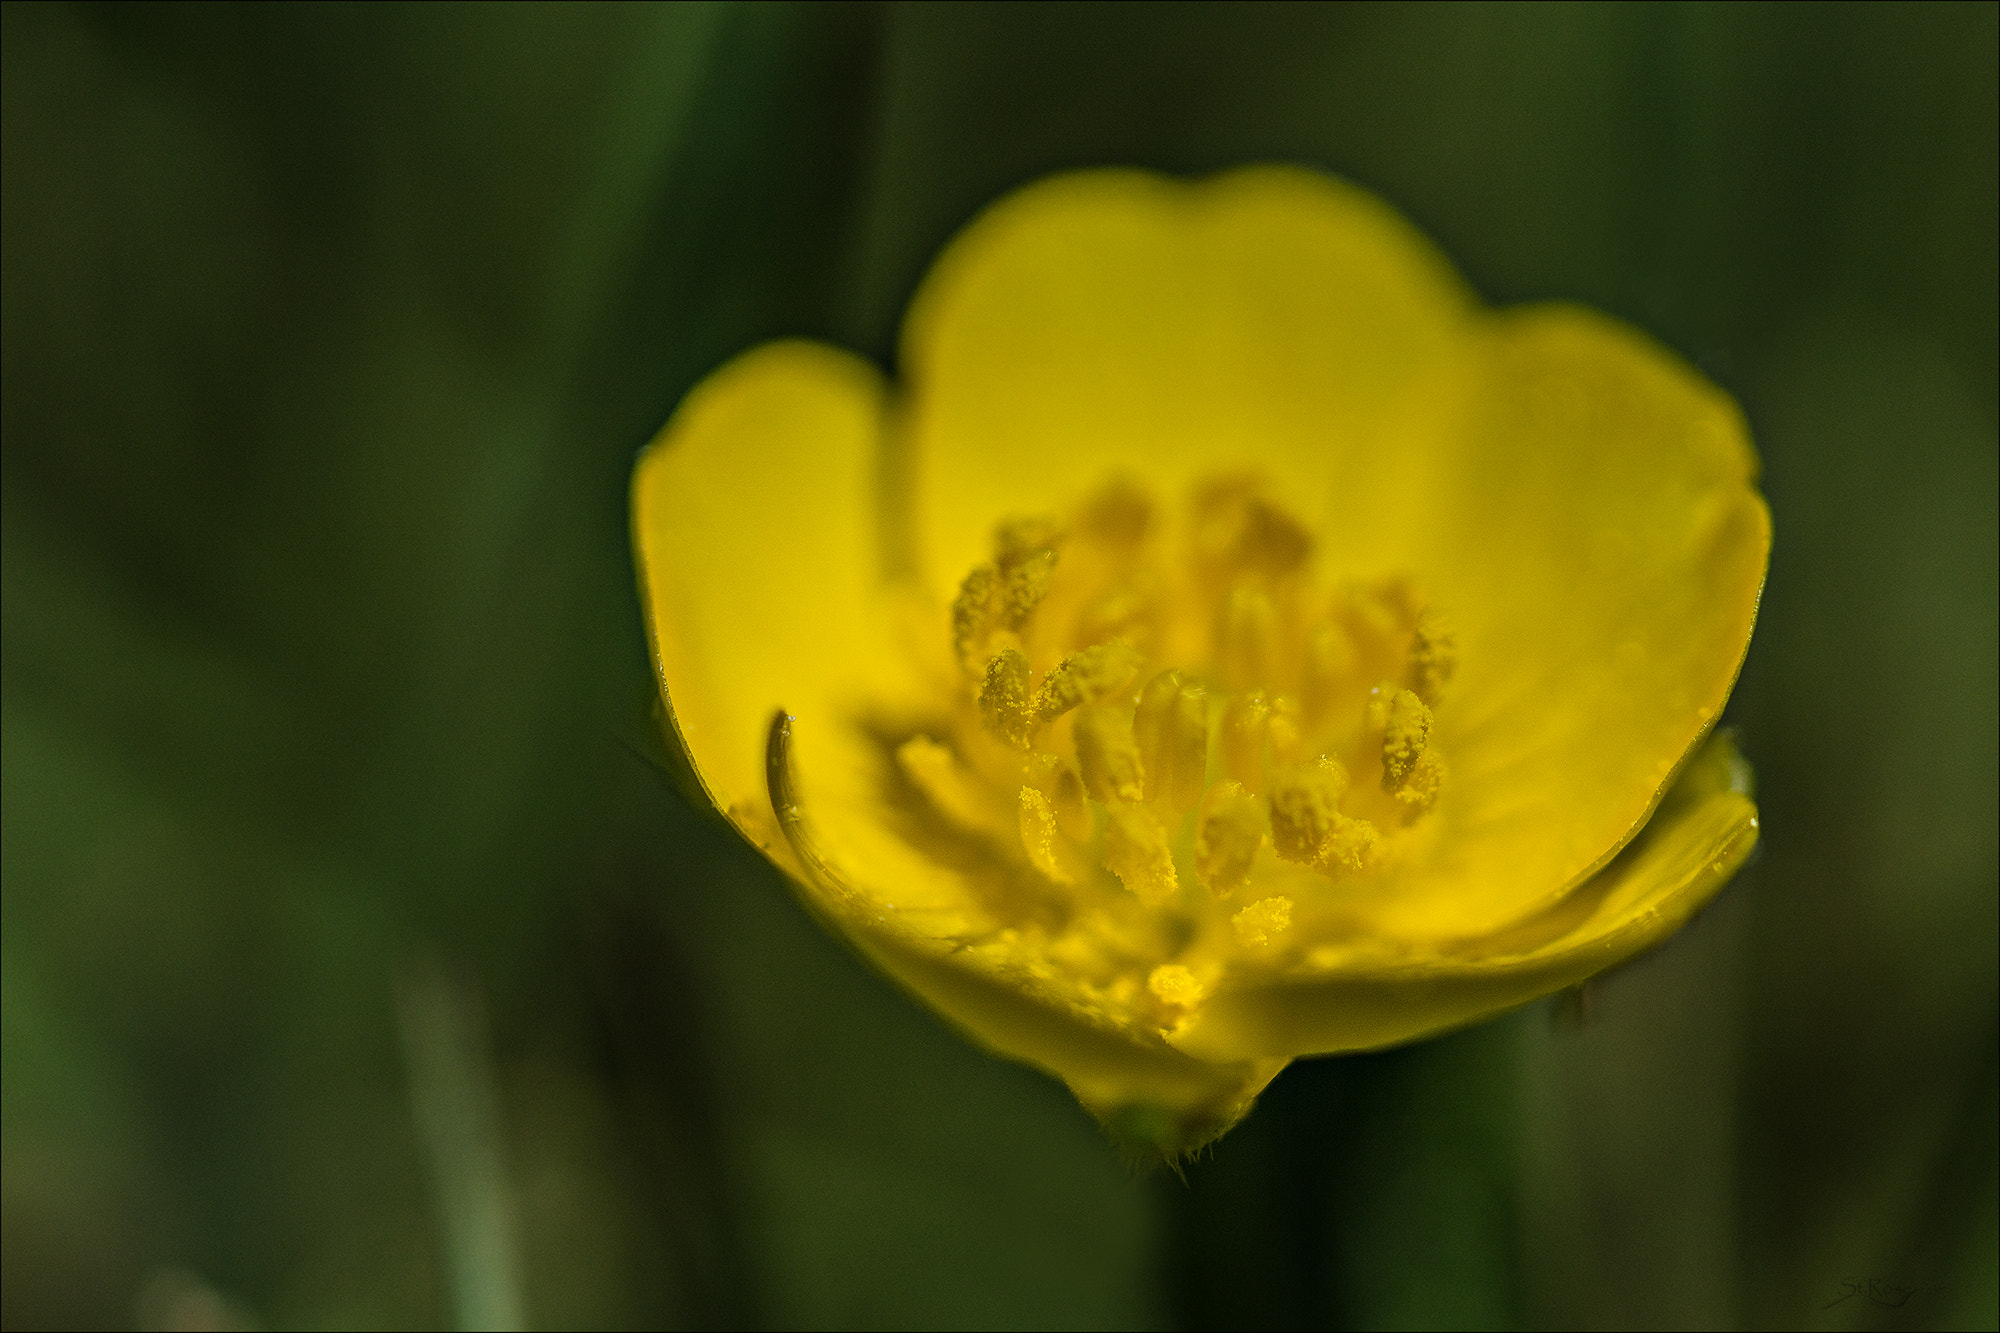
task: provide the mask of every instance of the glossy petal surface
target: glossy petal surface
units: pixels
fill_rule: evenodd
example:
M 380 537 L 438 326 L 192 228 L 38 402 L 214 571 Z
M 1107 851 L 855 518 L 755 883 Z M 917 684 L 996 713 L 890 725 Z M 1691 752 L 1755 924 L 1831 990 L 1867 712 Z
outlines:
M 902 339 L 918 474 L 917 523 L 930 570 L 944 591 L 976 560 L 993 522 L 1086 490 L 1121 468 L 1172 496 L 1207 472 L 1254 466 L 1309 516 L 1357 489 L 1379 456 L 1395 454 L 1411 402 L 1429 397 L 1476 307 L 1460 279 L 1431 244 L 1379 200 L 1340 181 L 1292 168 L 1259 167 L 1189 184 L 1141 172 L 1105 171 L 1053 177 L 1000 202 L 971 224 L 939 261 L 914 302 Z
M 998 203 L 949 247 L 915 299 L 904 331 L 899 401 L 867 366 L 829 349 L 789 342 L 746 354 L 699 387 L 639 465 L 634 525 L 662 680 L 681 739 L 712 800 L 799 882 L 807 903 L 877 965 L 988 1048 L 1057 1073 L 1101 1117 L 1171 1154 L 1226 1128 L 1289 1057 L 1395 1044 L 1474 1021 L 1580 981 L 1662 940 L 1726 882 L 1757 837 L 1746 770 L 1726 737 L 1703 744 L 1731 689 L 1756 613 L 1771 536 L 1754 457 L 1734 404 L 1670 354 L 1621 324 L 1573 307 L 1485 312 L 1428 242 L 1371 195 L 1298 169 L 1254 168 L 1191 185 L 1127 170 L 1057 176 Z M 1351 779 L 1339 764 L 1279 831 L 1278 767 L 1231 786 L 1243 901 L 1220 909 L 1185 897 L 1213 861 L 1199 811 L 1107 769 L 1133 740 L 1140 679 L 1105 675 L 1109 713 L 1039 713 L 1056 661 L 1005 663 L 1044 587 L 1061 547 L 1003 521 L 1069 513 L 1113 478 L 1169 503 L 1220 477 L 1253 476 L 1304 528 L 1269 528 L 1287 573 L 1268 585 L 1139 580 L 1119 587 L 1217 609 L 1215 645 L 1261 643 L 1258 618 L 1309 605 L 1301 578 L 1364 589 L 1407 628 L 1424 605 L 1448 612 L 1461 669 L 1432 714 L 1406 693 L 1407 764 L 1431 745 L 1428 797 L 1367 797 L 1381 831 L 1332 815 Z M 1386 793 L 1402 780 L 1384 738 L 1392 681 L 1341 752 Z M 1207 789 L 1230 767 L 1232 714 L 1210 711 Z M 1079 755 L 1088 791 L 1061 798 L 1060 772 Z M 1172 643 L 1209 642 L 1201 609 Z
M 876 623 L 880 613 L 874 523 L 875 474 L 886 388 L 877 373 L 858 358 L 812 343 L 779 343 L 753 350 L 716 371 L 692 392 L 638 464 L 632 487 L 634 535 L 656 664 L 678 733 L 710 798 L 738 824 L 750 817 L 768 834 L 764 747 L 773 711 L 781 707 L 826 717 L 851 678 L 894 667 Z
M 1728 736 L 1717 736 L 1686 772 L 1650 824 L 1609 866 L 1555 908 L 1512 929 L 1461 942 L 1456 949 L 1408 951 L 1372 939 L 1335 952 L 1313 967 L 1216 995 L 1172 1041 L 1179 1048 L 1211 1060 L 1376 1049 L 1449 1030 L 1571 986 L 1660 944 L 1718 891 L 1743 863 L 1757 839 L 1757 815 L 1747 787 L 1748 773 Z
M 1733 403 L 1668 353 L 1617 322 L 1564 306 L 1483 314 L 1427 241 L 1373 197 L 1307 172 L 1265 167 L 1190 186 L 1141 173 L 1090 173 L 1052 179 L 997 205 L 953 245 L 919 295 L 906 334 L 923 549 L 952 577 L 975 562 L 992 524 L 1123 471 L 1172 494 L 1207 472 L 1249 464 L 1319 524 L 1322 564 L 1361 576 L 1409 570 L 1459 621 L 1467 665 L 1448 724 L 1461 792 L 1445 858 L 1373 902 L 1345 904 L 1396 937 L 1442 938 L 1497 928 L 1550 904 L 1597 868 L 1641 825 L 1680 761 L 1717 716 L 1741 662 L 1768 558 L 1769 516 L 1754 488 L 1756 461 Z

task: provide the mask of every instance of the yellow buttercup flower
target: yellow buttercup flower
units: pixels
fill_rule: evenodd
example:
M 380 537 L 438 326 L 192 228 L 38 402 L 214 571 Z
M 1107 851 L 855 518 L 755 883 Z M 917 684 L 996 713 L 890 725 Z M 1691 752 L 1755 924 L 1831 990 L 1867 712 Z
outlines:
M 1126 170 L 1049 178 L 995 204 L 946 249 L 908 312 L 897 385 L 849 353 L 797 340 L 752 349 L 698 385 L 639 463 L 633 485 L 635 541 L 657 664 L 672 723 L 708 798 L 792 879 L 821 920 L 985 1047 L 1055 1073 L 1120 1136 L 1173 1155 L 1226 1130 L 1292 1057 L 1384 1047 L 1467 1024 L 1579 982 L 1661 941 L 1721 887 L 1757 838 L 1746 767 L 1713 728 L 1746 650 L 1766 567 L 1770 528 L 1742 419 L 1726 395 L 1634 330 L 1572 306 L 1485 310 L 1441 256 L 1385 204 L 1348 185 L 1300 170 L 1258 167 L 1191 184 Z

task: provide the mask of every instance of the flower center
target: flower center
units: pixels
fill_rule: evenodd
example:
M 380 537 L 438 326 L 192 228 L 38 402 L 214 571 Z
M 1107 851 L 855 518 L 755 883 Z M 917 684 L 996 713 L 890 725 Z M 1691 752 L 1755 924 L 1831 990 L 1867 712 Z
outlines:
M 1282 952 L 1299 914 L 1321 915 L 1407 858 L 1446 784 L 1446 766 L 1433 736 L 1433 718 L 1457 661 L 1452 630 L 1403 577 L 1323 588 L 1313 579 L 1311 531 L 1250 477 L 1224 476 L 1197 485 L 1177 523 L 1166 523 L 1149 494 L 1128 482 L 1109 483 L 1068 517 L 1009 520 L 995 532 L 993 559 L 966 575 L 950 610 L 950 639 L 957 677 L 936 725 L 897 744 L 896 763 L 933 820 L 985 843 L 1037 881 L 1070 937 L 1081 920 L 1099 939 L 1083 952 L 1130 956 L 1164 1019 L 1195 1005 L 1227 957 Z

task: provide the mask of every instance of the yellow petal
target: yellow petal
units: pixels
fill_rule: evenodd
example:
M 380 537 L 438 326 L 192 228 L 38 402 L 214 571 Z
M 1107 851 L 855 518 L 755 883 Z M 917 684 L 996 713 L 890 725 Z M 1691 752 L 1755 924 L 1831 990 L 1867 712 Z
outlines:
M 1491 1016 L 1584 980 L 1661 943 L 1712 897 L 1747 857 L 1759 833 L 1746 770 L 1727 735 L 1717 735 L 1688 770 L 1647 828 L 1606 870 L 1555 909 L 1503 932 L 1460 940 L 1455 947 L 1399 957 L 1378 943 L 1351 946 L 1344 957 L 1331 948 L 1293 974 L 1234 986 L 1225 983 L 1171 1040 L 1181 1051 L 1210 1060 L 1232 1060 L 1375 1049 L 1425 1037 Z
M 901 354 L 911 396 L 918 530 L 931 579 L 942 592 L 982 557 L 995 521 L 1073 503 L 1115 471 L 1132 472 L 1158 494 L 1175 498 L 1204 473 L 1259 468 L 1308 516 L 1343 488 L 1346 460 L 1365 458 L 1455 345 L 1473 306 L 1459 278 L 1426 240 L 1382 202 L 1343 183 L 1300 169 L 1260 166 L 1189 184 L 1138 171 L 1097 171 L 1049 178 L 999 202 L 959 235 L 925 281 L 905 325 Z
M 1748 794 L 1714 778 L 1725 741 L 1675 776 L 1720 711 L 1748 641 L 1770 539 L 1751 452 L 1732 403 L 1671 356 L 1613 321 L 1563 308 L 1484 314 L 1428 243 L 1377 200 L 1308 172 L 1262 167 L 1190 185 L 1136 172 L 1091 172 L 1046 181 L 996 205 L 951 246 L 924 285 L 904 330 L 906 394 L 885 468 L 885 389 L 869 367 L 829 349 L 789 343 L 747 354 L 700 386 L 639 465 L 633 517 L 661 680 L 695 767 L 717 804 L 801 882 L 805 901 L 879 966 L 988 1048 L 1060 1075 L 1101 1118 L 1169 1152 L 1225 1129 L 1290 1056 L 1393 1044 L 1468 1022 L 1580 980 L 1660 940 L 1725 881 L 1756 838 Z M 1128 893 L 1081 914 L 1046 811 L 1002 772 L 994 801 L 954 804 L 921 745 L 952 685 L 915 679 L 946 642 L 916 652 L 898 629 L 882 571 L 919 560 L 939 616 L 1003 518 L 1059 515 L 1119 472 L 1172 499 L 1207 475 L 1257 470 L 1313 524 L 1320 576 L 1413 578 L 1448 624 L 1385 740 L 1386 790 L 1429 813 L 1329 880 L 1297 865 L 1278 866 L 1289 929 L 1236 913 L 1245 956 L 1162 942 Z M 1089 701 L 1064 678 L 1045 688 L 1050 716 Z M 1139 726 L 1146 771 L 1112 795 L 1155 787 L 1152 727 Z M 879 514 L 877 493 L 911 512 Z
M 899 835 L 883 797 L 884 749 L 863 732 L 861 710 L 881 697 L 916 696 L 881 590 L 873 513 L 884 396 L 879 376 L 852 356 L 808 343 L 760 347 L 722 368 L 695 390 L 639 462 L 634 483 L 634 531 L 656 661 L 677 730 L 697 774 L 719 809 L 794 875 L 805 902 L 872 962 L 990 1049 L 1063 1077 L 1088 1107 L 1114 1125 L 1136 1114 L 1161 1152 L 1183 1151 L 1228 1127 L 1283 1064 L 1283 1060 L 1204 1062 L 1176 1052 L 1158 1036 L 1080 1003 L 1074 987 L 1036 977 L 1020 951 L 978 943 L 994 926 L 981 904 L 1010 888 L 938 863 Z M 813 842 L 790 841 L 773 821 L 771 735 L 780 708 L 799 715 L 796 766 L 777 804 L 799 839 L 810 817 Z
M 872 671 L 899 671 L 901 663 L 880 624 L 874 490 L 886 389 L 879 375 L 860 359 L 825 346 L 789 341 L 756 348 L 718 370 L 694 389 L 638 463 L 633 486 L 633 530 L 656 666 L 682 743 L 712 801 L 761 846 L 770 842 L 764 751 L 772 713 L 780 708 L 820 715 L 851 704 L 848 692 Z
M 1079 1009 L 1031 976 L 988 972 L 940 955 L 907 938 L 863 932 L 856 940 L 878 967 L 934 1007 L 975 1044 L 998 1055 L 1030 1064 L 1064 1080 L 1083 1105 L 1115 1131 L 1135 1112 L 1155 1121 L 1149 1146 L 1169 1157 L 1193 1150 L 1231 1127 L 1250 1107 L 1258 1094 L 1289 1061 L 1285 1058 L 1213 1059 L 1191 1057 L 1163 1042 L 1140 1042 L 1087 1010 Z
M 887 390 L 877 372 L 856 357 L 819 344 L 787 342 L 762 346 L 730 362 L 694 390 L 638 464 L 634 486 L 634 531 L 660 680 L 681 742 L 709 797 L 740 831 L 795 877 L 813 909 L 853 925 L 889 913 L 901 928 L 947 939 L 987 925 L 968 910 L 978 899 L 964 877 L 896 835 L 883 796 L 893 752 L 867 733 L 868 715 L 884 701 L 920 697 L 881 572 L 875 498 Z M 801 718 L 800 766 L 833 852 L 869 892 L 865 898 L 826 899 L 777 833 L 767 786 L 767 750 L 773 717 L 783 711 Z
M 1561 307 L 1483 316 L 1429 244 L 1375 199 L 1309 172 L 1260 167 L 1189 185 L 1134 171 L 1054 177 L 996 205 L 953 244 L 924 285 L 905 330 L 919 531 L 938 585 L 977 560 L 995 520 L 1056 507 L 1122 469 L 1173 496 L 1205 473 L 1260 467 L 1316 525 L 1322 568 L 1339 575 L 1413 574 L 1463 628 L 1461 673 L 1438 740 L 1455 773 L 1437 860 L 1361 911 L 1372 929 L 1419 939 L 1496 926 L 1559 900 L 1631 837 L 1725 699 L 1748 637 L 1768 548 L 1768 517 L 1752 486 L 1756 466 L 1732 403 L 1664 350 L 1608 319 Z
M 1605 863 L 1644 822 L 1678 767 L 1722 710 L 1750 638 L 1769 554 L 1770 516 L 1754 485 L 1757 464 L 1735 404 L 1670 353 L 1617 322 L 1576 308 L 1542 307 L 1494 317 L 1469 363 L 1456 405 L 1435 423 L 1400 492 L 1383 492 L 1391 530 L 1373 532 L 1369 547 L 1416 571 L 1457 623 L 1460 666 L 1432 738 L 1452 765 L 1451 790 L 1438 809 L 1437 855 L 1385 896 L 1369 919 L 1378 932 L 1421 941 L 1496 927 L 1553 903 Z
M 1134 1028 L 1129 1015 L 1096 1005 L 1031 950 L 1019 949 L 1010 931 L 978 928 L 976 898 L 1005 886 L 961 884 L 945 894 L 949 872 L 912 870 L 909 850 L 886 829 L 879 804 L 871 809 L 855 800 L 825 753 L 806 763 L 811 746 L 792 743 L 790 722 L 781 719 L 772 727 L 768 752 L 771 799 L 808 904 L 882 972 L 912 992 L 986 1050 L 1033 1065 L 1065 1081 L 1082 1103 L 1124 1139 L 1170 1158 L 1196 1148 L 1232 1126 L 1286 1062 L 1285 1058 L 1195 1059 L 1174 1048 L 1157 1032 Z M 902 890 L 939 892 L 943 909 L 914 910 L 884 898 Z M 818 738 L 842 756 L 860 753 L 824 731 Z M 824 787 L 835 792 L 823 824 L 815 794 Z

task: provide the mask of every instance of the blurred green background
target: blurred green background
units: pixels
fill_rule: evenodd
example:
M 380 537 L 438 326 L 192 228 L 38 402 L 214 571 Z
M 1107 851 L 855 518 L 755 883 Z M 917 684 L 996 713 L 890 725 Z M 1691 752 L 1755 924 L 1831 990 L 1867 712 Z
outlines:
M 4 14 L 4 1235 L 0 1313 L 8 1327 L 981 1325 L 1991 1328 L 1996 1323 L 1996 252 L 1996 6 L 766 6 L 715 7 L 5 7 Z M 692 382 L 737 350 L 781 333 L 829 337 L 889 364 L 898 314 L 931 255 L 985 201 L 1052 168 L 1126 162 L 1191 173 L 1268 158 L 1316 163 L 1382 192 L 1439 241 L 1492 301 L 1576 298 L 1641 324 L 1740 396 L 1762 448 L 1778 537 L 1760 625 L 1731 714 L 1760 773 L 1762 856 L 1689 932 L 1585 994 L 1400 1053 L 1298 1064 L 1187 1178 L 1129 1173 L 1059 1084 L 979 1054 L 821 935 L 770 872 L 661 777 L 624 519 L 630 462 Z

